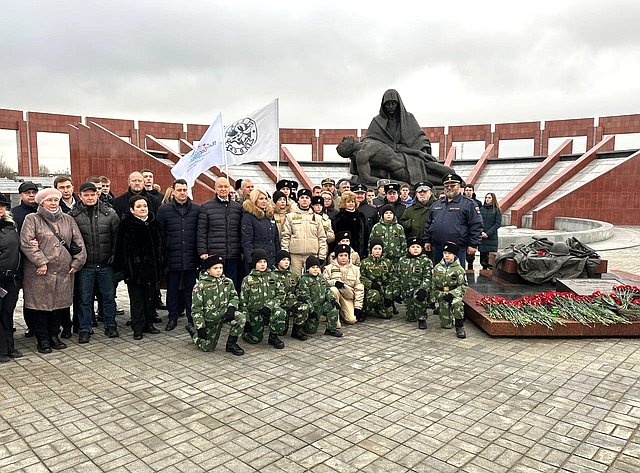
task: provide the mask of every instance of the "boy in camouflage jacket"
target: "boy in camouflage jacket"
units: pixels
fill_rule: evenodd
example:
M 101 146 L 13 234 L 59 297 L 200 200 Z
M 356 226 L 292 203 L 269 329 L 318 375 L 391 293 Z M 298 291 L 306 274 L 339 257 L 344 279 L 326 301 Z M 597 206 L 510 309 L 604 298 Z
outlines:
M 223 257 L 218 255 L 212 255 L 203 261 L 202 265 L 205 270 L 201 272 L 197 282 L 193 289 L 192 316 L 194 325 L 188 324 L 185 327 L 190 334 L 195 345 L 203 351 L 207 352 L 214 351 L 220 335 L 222 326 L 225 321 L 231 324 L 225 350 L 239 356 L 244 354 L 244 350 L 237 345 L 238 338 L 243 332 L 246 319 L 244 314 L 237 310 L 240 302 L 232 280 L 223 274 Z
M 382 240 L 384 247 L 384 255 L 395 264 L 406 252 L 406 238 L 404 228 L 398 223 L 396 219 L 394 207 L 389 204 L 384 204 L 379 210 L 381 217 L 380 221 L 373 226 L 369 238 L 374 239 L 378 238 Z M 370 239 L 369 251 L 372 247 Z
M 284 290 L 285 296 L 282 305 L 286 312 L 286 326 L 284 334 L 287 332 L 290 320 L 293 322 L 292 337 L 302 340 L 308 339 L 302 328 L 308 318 L 309 310 L 308 304 L 299 301 L 296 287 L 298 282 L 299 276 L 290 269 L 290 253 L 284 250 L 280 250 L 276 255 L 275 260 L 275 266 L 273 270 L 273 275 L 277 277 Z
M 263 338 L 265 325 L 269 326 L 269 334 L 268 343 L 278 349 L 284 348 L 284 342 L 277 336 L 284 334 L 286 326 L 286 312 L 281 306 L 285 297 L 284 288 L 277 278 L 268 268 L 267 255 L 263 249 L 253 251 L 252 258 L 252 270 L 244 279 L 241 286 L 241 296 L 240 307 L 248 315 L 243 338 L 247 342 L 253 344 L 261 342 Z
M 392 317 L 391 307 L 393 302 L 394 290 L 392 286 L 393 272 L 393 266 L 390 260 L 383 256 L 384 244 L 380 238 L 374 238 L 370 240 L 371 255 L 361 261 L 360 270 L 361 280 L 365 288 L 365 301 L 364 308 L 365 316 L 371 314 L 387 319 Z
M 399 279 L 401 291 L 400 296 L 405 305 L 406 309 L 407 320 L 414 323 L 417 319 L 419 329 L 427 329 L 427 310 L 429 303 L 429 297 L 431 293 L 431 282 L 433 267 L 432 260 L 422 253 L 423 241 L 419 238 L 413 237 L 408 240 L 408 253 L 400 258 L 396 267 L 396 273 L 402 276 Z
M 455 327 L 457 338 L 466 338 L 466 334 L 464 328 L 464 305 L 463 301 L 464 295 L 468 286 L 465 271 L 458 260 L 457 255 L 459 248 L 455 243 L 447 242 L 443 248 L 443 259 L 433 268 L 432 284 L 432 288 L 434 299 L 438 302 L 440 311 L 440 320 L 442 328 L 452 328 L 452 319 L 455 319 Z
M 338 308 L 339 307 L 330 289 L 329 283 L 325 277 L 320 274 L 320 260 L 314 256 L 309 256 L 305 262 L 305 267 L 306 271 L 300 278 L 298 282 L 296 291 L 300 300 L 308 304 L 310 312 L 304 327 L 305 334 L 315 334 L 318 328 L 320 315 L 326 316 L 327 323 L 327 327 L 324 334 L 336 337 L 343 337 L 342 333 L 337 327 L 339 317 Z

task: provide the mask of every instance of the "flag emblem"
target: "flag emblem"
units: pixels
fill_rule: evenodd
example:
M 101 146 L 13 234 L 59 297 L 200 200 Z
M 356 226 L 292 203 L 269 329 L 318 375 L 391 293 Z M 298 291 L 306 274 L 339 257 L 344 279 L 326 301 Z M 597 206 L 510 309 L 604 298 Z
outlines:
M 225 132 L 226 142 L 226 150 L 236 156 L 240 156 L 248 152 L 256 142 L 258 137 L 258 129 L 255 121 L 248 116 L 233 123 L 227 127 Z

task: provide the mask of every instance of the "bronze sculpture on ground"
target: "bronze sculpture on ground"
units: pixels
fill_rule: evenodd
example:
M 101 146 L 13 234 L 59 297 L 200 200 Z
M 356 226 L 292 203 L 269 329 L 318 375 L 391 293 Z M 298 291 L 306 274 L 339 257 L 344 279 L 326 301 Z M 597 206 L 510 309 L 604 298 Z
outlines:
M 428 181 L 435 185 L 440 185 L 442 176 L 454 172 L 451 168 L 440 164 L 431 154 L 431 144 L 411 113 L 407 112 L 397 91 L 390 89 L 384 93 L 379 114 L 372 121 L 367 130 L 366 138 L 361 142 L 352 137 L 344 137 L 337 147 L 338 155 L 351 159 L 350 172 L 358 176 L 357 181 L 367 186 L 375 186 L 377 181 L 384 178 L 410 183 Z

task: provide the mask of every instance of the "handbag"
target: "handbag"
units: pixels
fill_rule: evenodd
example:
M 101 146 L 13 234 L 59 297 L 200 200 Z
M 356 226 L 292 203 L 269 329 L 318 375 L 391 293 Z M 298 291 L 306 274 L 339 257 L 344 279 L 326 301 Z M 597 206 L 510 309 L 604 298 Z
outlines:
M 46 219 L 40 215 L 41 218 L 49 228 L 52 232 L 58 239 L 65 249 L 69 252 L 72 257 L 82 252 L 82 248 L 73 241 L 68 246 L 66 242 L 62 237 Z

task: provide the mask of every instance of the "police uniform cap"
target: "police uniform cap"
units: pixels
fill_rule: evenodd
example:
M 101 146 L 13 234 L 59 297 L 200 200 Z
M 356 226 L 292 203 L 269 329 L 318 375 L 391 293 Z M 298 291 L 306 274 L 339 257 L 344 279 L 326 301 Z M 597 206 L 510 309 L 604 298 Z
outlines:
M 337 241 L 340 241 L 344 239 L 348 239 L 351 240 L 351 236 L 350 231 L 341 231 L 337 233 L 336 238 Z
M 212 256 L 208 256 L 205 260 L 203 260 L 201 264 L 203 269 L 207 269 L 217 264 L 224 264 L 224 260 L 223 256 L 219 255 L 210 255 Z
M 448 242 L 447 241 L 443 247 L 443 252 L 445 251 L 457 255 L 460 249 L 458 245 L 453 242 Z
M 381 179 L 377 181 L 376 186 L 376 187 L 380 188 L 378 187 L 384 186 L 390 183 L 390 180 L 388 179 Z
M 331 178 L 325 178 L 321 180 L 321 185 L 330 184 L 335 186 L 335 180 Z
M 285 179 L 282 179 L 276 183 L 276 189 L 279 190 L 286 187 L 290 189 L 291 188 L 290 183 L 290 181 Z
M 351 191 L 355 193 L 361 193 L 359 192 L 366 193 L 366 189 L 364 185 L 359 183 L 358 183 L 351 186 Z
M 291 259 L 290 253 L 288 251 L 284 250 L 280 250 L 276 253 L 275 260 L 276 267 L 282 259 L 286 258 Z
M 350 256 L 351 251 L 351 247 L 348 245 L 342 244 L 338 244 L 334 250 L 334 251 L 335 256 L 337 256 L 341 253 L 348 253 Z
M 409 247 L 413 245 L 418 245 L 422 247 L 423 245 L 423 241 L 421 238 L 417 237 L 412 237 L 407 240 L 407 247 Z
M 432 191 L 432 185 L 428 182 L 423 182 L 425 181 L 421 182 L 420 182 L 415 185 L 415 190 L 416 192 L 425 191 L 427 190 Z
M 263 249 L 257 249 L 252 253 L 252 257 L 251 262 L 253 267 L 255 268 L 256 264 L 261 260 L 263 260 L 268 261 L 268 257 L 266 251 Z
M 311 255 L 306 259 L 305 264 L 305 269 L 308 271 L 311 267 L 316 266 L 320 267 L 321 265 L 320 260 L 315 256 Z
M 385 193 L 392 192 L 399 192 L 400 188 L 400 185 L 397 183 L 389 183 L 385 185 L 384 188 Z
M 95 184 L 92 182 L 85 182 L 80 185 L 79 190 L 80 193 L 91 190 L 92 191 L 97 192 L 97 188 Z
M 305 195 L 311 198 L 313 197 L 312 193 L 309 189 L 303 188 L 299 190 L 297 194 L 298 200 L 301 196 L 305 196 Z
M 324 205 L 324 199 L 320 196 L 315 196 L 311 197 L 311 205 Z
M 454 173 L 449 173 L 451 174 L 446 174 L 442 179 L 442 184 L 450 183 L 450 182 L 454 183 L 458 183 L 462 185 L 463 181 L 461 177 L 458 175 Z
M 373 249 L 374 246 L 379 245 L 384 249 L 384 243 L 382 239 L 378 238 L 374 238 L 370 240 L 370 247 Z
M 26 181 L 22 183 L 21 183 L 18 189 L 18 193 L 23 193 L 28 191 L 31 190 L 38 191 L 38 187 L 37 186 L 34 182 L 30 181 Z

